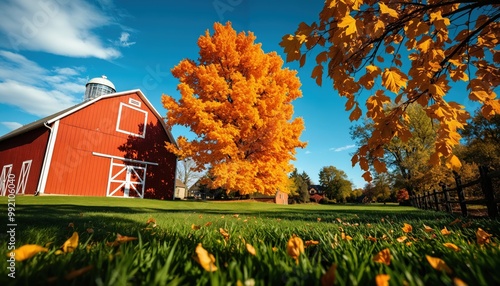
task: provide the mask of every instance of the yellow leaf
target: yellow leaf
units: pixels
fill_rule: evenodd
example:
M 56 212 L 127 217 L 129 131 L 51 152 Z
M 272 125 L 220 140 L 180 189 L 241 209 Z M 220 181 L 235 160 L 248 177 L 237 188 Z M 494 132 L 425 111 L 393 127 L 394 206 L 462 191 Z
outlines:
M 198 225 L 192 224 L 191 226 L 192 230 L 198 230 L 202 227 L 199 225 Z
M 435 231 L 434 230 L 434 229 L 424 224 L 424 231 L 428 233 Z
M 402 236 L 396 239 L 396 240 L 401 243 L 404 242 L 407 238 L 407 236 Z
M 345 235 L 344 231 L 343 233 L 342 231 L 341 236 L 342 240 L 351 241 L 352 239 L 352 237 L 348 235 Z
M 477 243 L 481 245 L 487 244 L 490 243 L 490 237 L 493 235 L 489 234 L 482 229 L 480 228 L 478 228 L 478 229 L 476 232 Z
M 32 257 L 38 253 L 41 252 L 48 252 L 48 249 L 44 247 L 34 244 L 27 244 L 18 248 L 13 251 L 7 253 L 7 257 L 12 257 L 17 261 L 23 261 Z
M 441 231 L 440 231 L 442 235 L 448 235 L 452 233 L 448 230 L 447 229 L 445 226 Z
M 464 282 L 464 281 L 457 277 L 456 276 L 453 280 L 455 286 L 467 286 L 469 285 Z
M 226 241 L 229 239 L 229 235 L 227 231 L 222 228 L 220 228 L 219 231 L 223 236 Z
M 256 251 L 254 247 L 251 245 L 247 243 L 246 246 L 247 251 L 252 255 L 256 256 L 254 255 L 256 255 Z
M 350 35 L 355 33 L 357 32 L 356 23 L 357 20 L 348 14 L 346 16 L 341 19 L 343 20 L 336 25 L 341 28 L 346 28 L 345 31 L 346 35 Z
M 62 247 L 63 252 L 68 253 L 72 252 L 77 248 L 78 244 L 79 237 L 77 232 L 74 232 L 72 236 L 67 240 L 65 242 Z
M 324 286 L 330 286 L 335 284 L 336 276 L 336 272 L 337 264 L 333 263 L 329 268 L 322 276 L 321 279 L 321 285 Z
M 462 166 L 461 162 L 460 161 L 457 156 L 453 155 L 450 155 L 446 160 L 446 167 L 447 167 L 453 170 L 458 171 L 459 171 Z
M 305 35 L 297 35 L 295 36 L 296 38 L 299 42 L 299 44 L 303 44 L 303 43 L 307 42 L 307 36 Z
M 454 244 L 452 243 L 443 243 L 444 246 L 457 252 L 460 251 L 460 248 Z
M 199 243 L 195 251 L 197 256 L 193 257 L 206 271 L 213 272 L 217 270 L 217 266 L 215 264 L 215 257 L 206 250 L 203 248 L 201 243 Z
M 389 8 L 388 6 L 381 2 L 379 2 L 379 6 L 381 14 L 385 14 L 390 16 L 394 18 L 398 18 L 399 16 L 396 10 Z
M 294 259 L 295 259 L 297 264 L 298 264 L 298 259 L 300 255 L 300 254 L 304 252 L 304 244 L 301 238 L 295 235 L 293 235 L 289 240 L 287 244 L 287 254 Z
M 390 265 L 391 259 L 390 250 L 387 248 L 381 251 L 373 257 L 373 261 L 375 262 L 382 263 L 388 265 Z
M 376 285 L 379 286 L 389 286 L 389 284 L 390 276 L 386 274 L 378 274 L 375 279 Z
M 410 224 L 404 223 L 403 229 L 402 227 L 403 232 L 407 233 L 412 232 L 412 226 Z
M 436 269 L 434 270 L 443 271 L 447 273 L 447 274 L 451 274 L 452 272 L 452 271 L 443 260 L 439 258 L 433 257 L 426 255 L 426 258 L 432 268 Z
M 401 87 L 405 87 L 408 79 L 407 78 L 399 69 L 395 68 L 388 69 L 386 68 L 384 72 L 382 74 L 382 83 L 384 87 L 393 92 L 397 94 Z

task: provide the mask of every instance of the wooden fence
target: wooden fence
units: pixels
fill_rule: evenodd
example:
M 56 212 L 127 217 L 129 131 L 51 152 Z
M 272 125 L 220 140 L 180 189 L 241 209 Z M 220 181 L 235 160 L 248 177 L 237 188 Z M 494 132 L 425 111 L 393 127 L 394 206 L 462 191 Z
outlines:
M 500 196 L 498 191 L 495 199 L 494 182 L 495 178 L 500 178 L 500 171 L 493 172 L 489 173 L 487 167 L 479 167 L 480 177 L 473 181 L 467 183 L 463 183 L 459 174 L 454 171 L 454 177 L 456 185 L 454 188 L 448 188 L 443 183 L 441 191 L 434 190 L 425 192 L 422 194 L 410 197 L 410 201 L 413 206 L 423 209 L 432 209 L 438 211 L 444 211 L 452 213 L 457 209 L 455 206 L 459 205 L 459 209 L 463 217 L 470 215 L 473 210 L 467 208 L 468 205 L 479 205 L 486 206 L 487 210 L 487 215 L 491 218 L 496 218 L 499 214 L 498 204 L 500 203 Z M 465 188 L 472 188 L 476 190 L 474 195 L 466 196 Z M 495 189 L 500 188 L 500 180 L 496 180 Z

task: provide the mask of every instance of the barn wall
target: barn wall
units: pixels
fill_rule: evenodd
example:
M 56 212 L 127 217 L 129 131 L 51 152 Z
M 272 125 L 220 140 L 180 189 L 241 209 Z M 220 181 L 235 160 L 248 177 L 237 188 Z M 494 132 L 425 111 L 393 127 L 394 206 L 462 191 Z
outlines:
M 94 152 L 108 155 L 158 163 L 159 166 L 148 165 L 145 192 L 145 198 L 153 198 L 164 199 L 171 198 L 174 188 L 176 158 L 164 149 L 164 142 L 169 140 L 158 119 L 137 94 L 132 94 L 102 99 L 80 110 L 61 119 L 45 191 L 46 194 L 65 194 L 89 196 L 106 196 L 111 159 L 94 155 Z M 141 103 L 139 107 L 133 105 L 128 102 L 130 98 Z M 147 115 L 147 121 L 144 120 Z
M 42 166 L 49 135 L 49 130 L 43 126 L 41 127 L 27 132 L 21 135 L 0 142 L 0 172 L 2 172 L 4 166 L 12 164 L 11 174 L 15 175 L 16 186 L 26 179 L 25 184 L 24 194 L 35 194 L 40 176 Z M 31 164 L 29 167 L 29 171 L 21 175 L 21 170 L 23 166 L 23 162 L 27 162 L 31 159 Z M 20 188 L 18 193 L 22 193 L 22 188 Z M 27 171 L 27 164 L 25 164 L 25 171 Z

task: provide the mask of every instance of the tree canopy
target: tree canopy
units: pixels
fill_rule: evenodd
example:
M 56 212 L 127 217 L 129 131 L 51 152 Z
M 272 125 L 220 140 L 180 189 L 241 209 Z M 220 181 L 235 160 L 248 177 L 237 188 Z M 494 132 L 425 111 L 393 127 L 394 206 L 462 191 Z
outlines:
M 319 175 L 319 179 L 321 186 L 329 199 L 334 199 L 345 202 L 347 197 L 349 197 L 352 191 L 352 184 L 349 180 L 345 172 L 333 166 L 329 166 L 321 168 Z
M 453 147 L 458 145 L 461 137 L 458 131 L 464 127 L 469 116 L 462 104 L 445 99 L 445 95 L 453 91 L 460 93 L 465 89 L 459 85 L 453 90 L 454 82 L 465 82 L 469 99 L 482 104 L 481 112 L 487 119 L 500 113 L 500 102 L 495 92 L 500 82 L 500 53 L 498 49 L 500 33 L 500 0 L 473 0 L 469 1 L 449 0 L 327 0 L 319 14 L 319 21 L 309 24 L 301 22 L 294 34 L 285 35 L 280 43 L 287 55 L 287 61 L 299 61 L 301 67 L 314 55 L 316 64 L 311 75 L 318 85 L 322 85 L 323 73 L 333 80 L 333 87 L 341 97 L 346 97 L 345 109 L 350 112 L 349 120 L 358 120 L 363 114 L 360 97 L 367 92 L 371 94 L 365 101 L 366 116 L 374 121 L 374 128 L 367 141 L 352 157 L 353 166 L 357 164 L 366 172 L 362 175 L 368 182 L 372 178 L 367 157 L 372 157 L 376 172 L 386 172 L 386 165 L 382 160 L 385 151 L 383 146 L 396 136 L 406 142 L 411 136 L 408 124 L 407 107 L 415 102 L 424 107 L 428 116 L 440 123 L 429 162 L 434 165 L 445 165 L 456 170 L 462 165 L 453 152 Z M 389 104 L 391 108 L 388 112 L 383 108 Z
M 182 97 L 178 101 L 168 95 L 162 95 L 162 102 L 167 111 L 167 126 L 180 125 L 188 127 L 198 137 L 192 140 L 182 137 L 178 138 L 178 149 L 172 144 L 167 143 L 166 148 L 182 158 L 192 158 L 199 172 L 210 165 L 210 188 L 222 188 L 229 192 L 275 194 L 278 189 L 284 191 L 288 189 L 288 173 L 293 169 L 289 161 L 295 159 L 295 149 L 306 146 L 299 138 L 304 128 L 303 120 L 299 118 L 292 119 L 293 111 L 292 101 L 301 97 L 300 82 L 295 71 L 283 67 L 283 61 L 275 52 L 265 53 L 259 44 L 254 43 L 256 37 L 251 33 L 236 33 L 229 22 L 225 25 L 215 22 L 213 35 L 208 31 L 198 39 L 199 53 L 199 60 L 184 59 L 171 72 L 180 82 L 177 87 Z

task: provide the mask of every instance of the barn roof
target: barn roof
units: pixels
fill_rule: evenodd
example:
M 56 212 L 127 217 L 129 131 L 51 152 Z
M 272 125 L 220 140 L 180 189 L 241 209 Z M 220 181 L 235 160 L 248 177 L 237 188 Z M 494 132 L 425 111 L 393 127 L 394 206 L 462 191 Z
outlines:
M 51 124 L 56 121 L 67 116 L 76 112 L 102 99 L 109 98 L 135 93 L 140 97 L 153 112 L 158 118 L 162 118 L 158 112 L 142 92 L 140 89 L 136 89 L 134 90 L 126 91 L 103 95 L 94 99 L 80 103 L 71 107 L 48 116 L 40 119 L 31 123 L 27 124 L 4 135 L 0 137 L 0 141 L 2 141 L 25 133 L 38 128 L 47 124 Z M 172 143 L 176 144 L 175 140 L 165 123 L 164 120 L 160 120 L 160 122 L 167 135 Z

